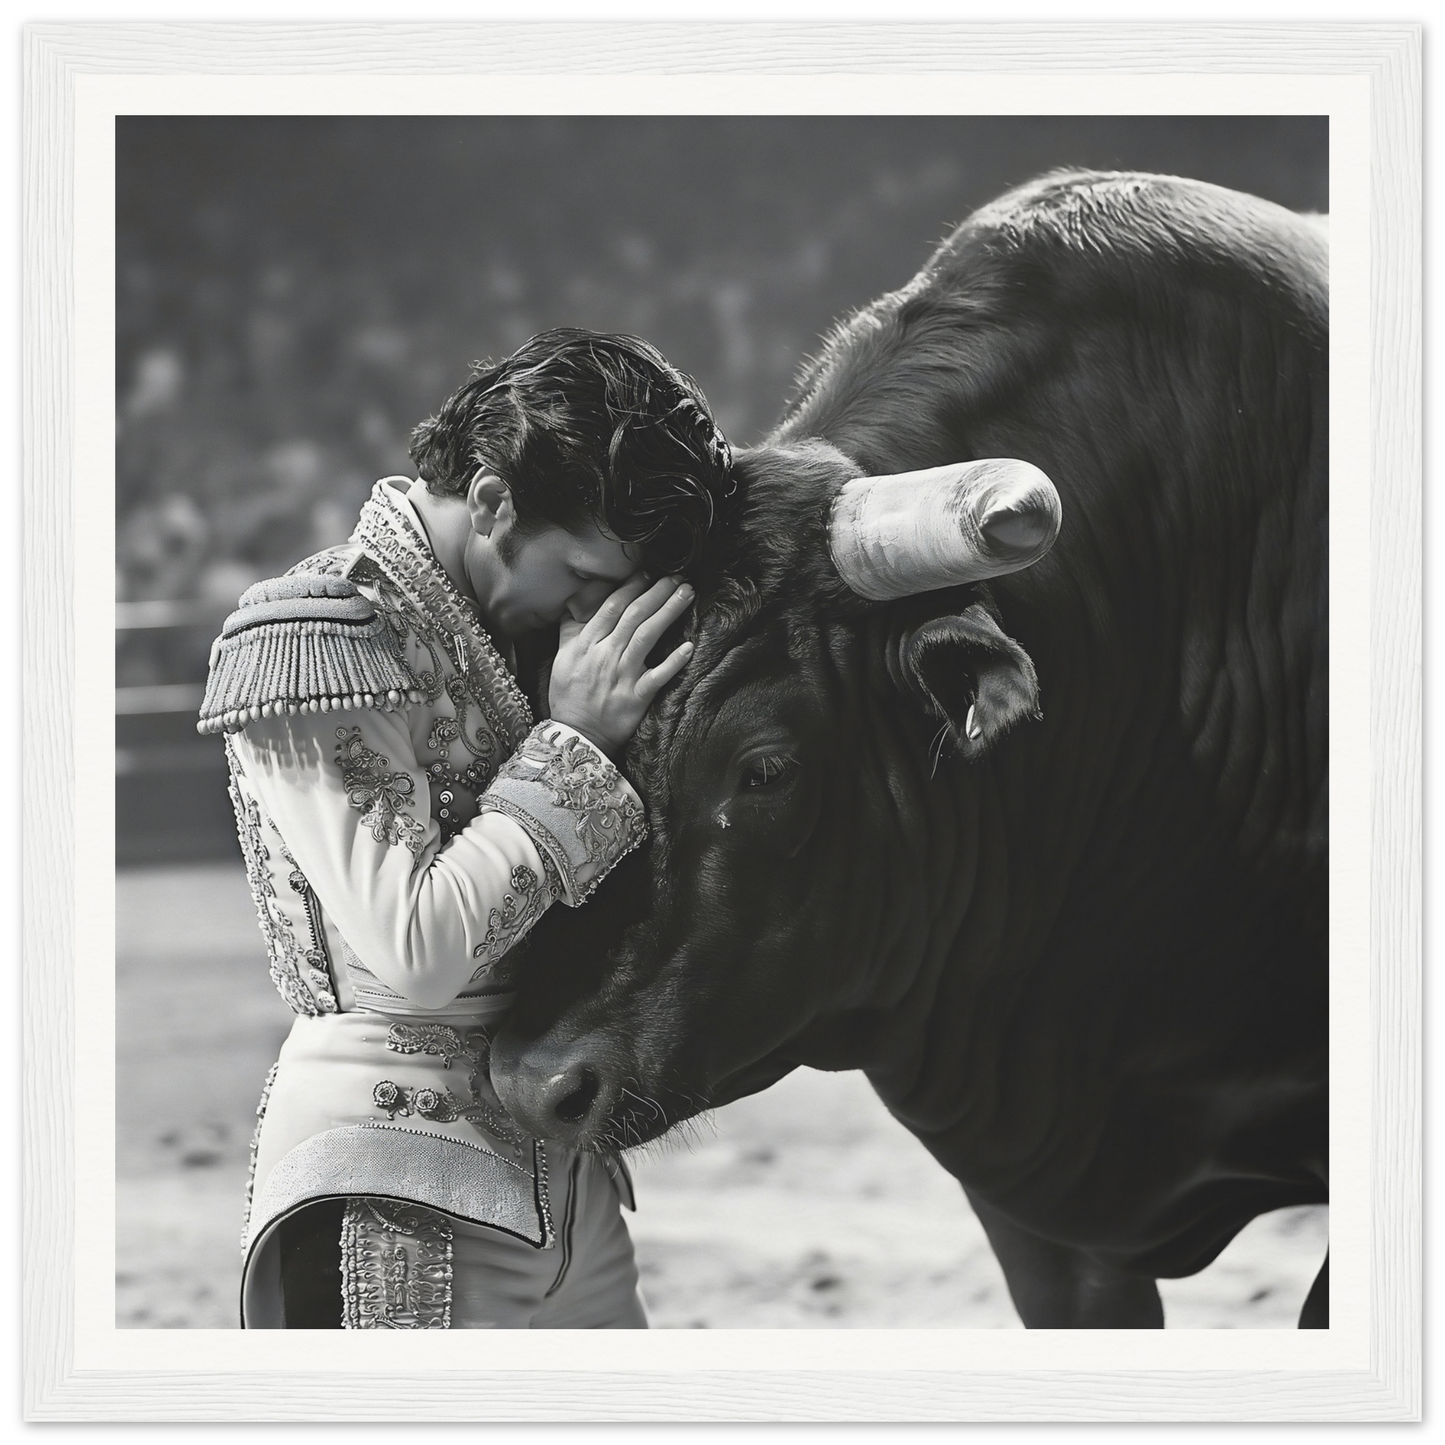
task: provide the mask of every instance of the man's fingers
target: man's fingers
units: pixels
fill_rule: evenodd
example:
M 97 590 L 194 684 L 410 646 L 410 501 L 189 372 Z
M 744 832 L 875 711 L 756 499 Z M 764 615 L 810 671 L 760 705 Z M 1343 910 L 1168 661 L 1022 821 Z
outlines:
M 588 645 L 612 633 L 628 607 L 637 597 L 647 590 L 648 584 L 644 576 L 637 574 L 625 582 L 612 593 L 581 629 L 582 641 Z
M 684 614 L 695 597 L 690 585 L 682 584 L 649 616 L 643 617 L 636 625 L 622 656 L 622 669 L 642 672 L 647 657 L 669 628 Z M 645 596 L 635 603 L 634 607 L 641 607 L 649 600 Z
M 681 589 L 686 588 L 690 599 L 692 590 L 677 577 L 666 577 L 659 580 L 628 604 L 612 631 L 612 641 L 621 649 L 626 650 L 638 628 L 667 604 Z
M 650 704 L 660 690 L 682 670 L 693 651 L 693 644 L 689 641 L 681 644 L 662 662 L 641 675 L 634 689 L 638 698 Z

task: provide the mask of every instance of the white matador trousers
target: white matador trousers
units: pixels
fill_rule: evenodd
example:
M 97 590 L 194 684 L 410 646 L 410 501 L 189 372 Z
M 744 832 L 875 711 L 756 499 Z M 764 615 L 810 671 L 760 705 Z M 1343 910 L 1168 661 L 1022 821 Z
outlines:
M 297 1018 L 262 1100 L 253 1157 L 255 1197 L 248 1218 L 241 1315 L 246 1328 L 645 1328 L 632 1245 L 620 1208 L 631 1187 L 622 1165 L 521 1135 L 498 1111 L 482 1067 L 485 1040 L 474 1020 L 425 1023 L 360 1011 Z
M 545 1251 L 498 1230 L 460 1220 L 411 1202 L 357 1196 L 311 1207 L 284 1226 L 274 1245 L 280 1252 L 282 1308 L 273 1323 L 282 1327 L 340 1327 L 352 1329 L 515 1328 L 647 1328 L 631 1240 L 620 1211 L 617 1187 L 607 1169 L 591 1154 L 565 1154 L 556 1162 L 567 1165 L 554 1176 L 553 1201 L 557 1222 L 557 1247 Z M 334 1265 L 339 1244 L 339 1277 Z

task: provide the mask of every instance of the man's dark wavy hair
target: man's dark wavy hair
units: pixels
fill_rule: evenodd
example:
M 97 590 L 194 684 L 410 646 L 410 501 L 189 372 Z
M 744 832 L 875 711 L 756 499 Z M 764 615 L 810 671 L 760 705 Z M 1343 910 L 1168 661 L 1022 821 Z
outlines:
M 641 338 L 559 328 L 539 333 L 501 363 L 474 363 L 472 376 L 411 437 L 410 454 L 432 493 L 461 496 L 481 465 L 495 472 L 510 488 L 519 531 L 525 536 L 551 524 L 574 531 L 594 520 L 622 542 L 637 544 L 644 569 L 655 575 L 685 571 L 736 491 L 729 449 L 697 384 Z

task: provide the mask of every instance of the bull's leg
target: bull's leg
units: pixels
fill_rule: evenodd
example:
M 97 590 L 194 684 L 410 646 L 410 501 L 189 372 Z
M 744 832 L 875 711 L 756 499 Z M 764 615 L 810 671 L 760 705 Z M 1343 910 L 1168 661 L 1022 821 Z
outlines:
M 1027 1328 L 1162 1328 L 1164 1323 L 1162 1303 L 1155 1282 L 1109 1269 L 1078 1250 L 1041 1239 L 1015 1225 L 971 1195 L 970 1199 L 1003 1270 L 1015 1306 Z
M 1329 1329 L 1329 1261 L 1327 1252 L 1324 1261 L 1303 1305 L 1298 1324 L 1300 1329 Z

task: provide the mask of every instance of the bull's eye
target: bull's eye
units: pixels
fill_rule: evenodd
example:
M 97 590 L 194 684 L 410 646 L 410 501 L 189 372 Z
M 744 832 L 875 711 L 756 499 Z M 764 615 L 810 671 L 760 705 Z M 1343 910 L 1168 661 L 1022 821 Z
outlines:
M 741 768 L 740 791 L 747 791 L 775 787 L 791 778 L 798 766 L 795 760 L 779 754 L 757 755 L 746 760 Z

